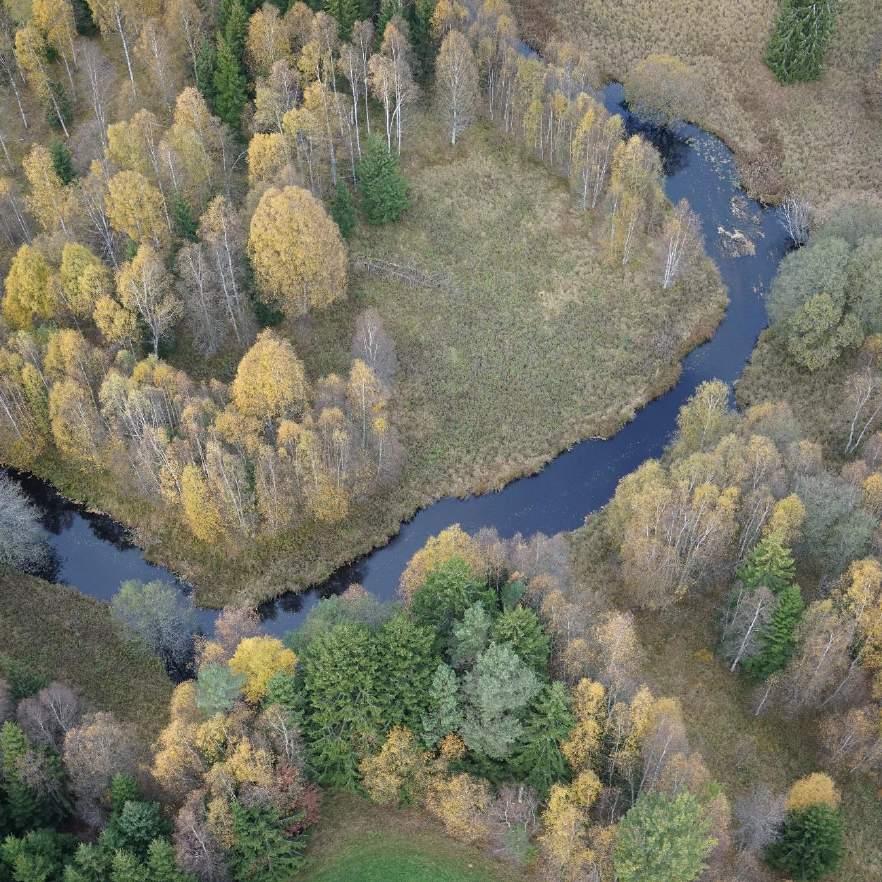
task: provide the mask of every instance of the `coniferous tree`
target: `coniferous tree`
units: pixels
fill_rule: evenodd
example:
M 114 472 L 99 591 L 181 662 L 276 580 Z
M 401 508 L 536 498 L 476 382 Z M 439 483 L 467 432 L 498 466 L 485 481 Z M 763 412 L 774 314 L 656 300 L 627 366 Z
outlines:
M 246 87 L 247 83 L 240 62 L 234 49 L 225 37 L 218 37 L 216 63 L 213 78 L 214 106 L 218 116 L 232 128 L 236 129 L 240 126 L 242 113 L 247 99 Z
M 388 150 L 386 144 L 378 137 L 373 135 L 366 139 L 364 150 L 357 167 L 362 209 L 368 222 L 372 224 L 382 224 L 398 220 L 408 206 L 407 184 L 401 173 L 398 159 Z
M 337 20 L 338 28 L 338 34 L 341 40 L 349 40 L 354 22 L 361 18 L 361 5 L 359 0 L 324 0 L 324 10 Z
M 817 880 L 836 869 L 843 854 L 843 833 L 841 817 L 838 809 L 826 804 L 820 803 L 801 810 L 789 812 L 783 824 L 778 839 L 767 849 L 766 858 L 772 867 L 788 874 L 795 880 Z
M 556 681 L 551 685 L 544 687 L 535 700 L 525 724 L 521 744 L 514 756 L 512 766 L 516 773 L 541 794 L 545 794 L 552 784 L 565 778 L 569 770 L 568 763 L 561 750 L 561 745 L 568 737 L 575 721 L 570 710 L 568 697 L 563 683 Z
M 334 195 L 331 201 L 330 210 L 331 217 L 337 225 L 343 238 L 348 239 L 355 228 L 356 222 L 355 208 L 350 189 L 342 180 L 338 180 Z
M 434 650 L 434 634 L 427 628 L 419 625 L 402 613 L 395 616 L 383 625 L 377 634 L 377 655 L 380 673 L 377 690 L 385 726 L 402 725 L 412 730 L 416 729 L 428 707 L 430 689 L 438 658 Z
M 196 241 L 198 226 L 193 216 L 189 203 L 180 195 L 176 195 L 173 201 L 172 207 L 175 230 L 178 236 L 182 239 L 190 241 Z
M 423 739 L 428 746 L 432 747 L 448 734 L 457 731 L 462 724 L 463 718 L 459 697 L 459 687 L 455 672 L 444 663 L 440 663 L 434 672 L 428 695 L 428 707 L 422 719 Z
M 527 607 L 519 606 L 505 612 L 495 621 L 491 630 L 491 638 L 498 643 L 508 643 L 520 657 L 540 675 L 547 676 L 550 651 L 550 639 L 546 634 L 535 612 Z
M 760 636 L 760 648 L 756 655 L 744 663 L 744 668 L 747 673 L 759 679 L 764 679 L 771 674 L 784 668 L 792 655 L 796 644 L 796 629 L 802 616 L 804 605 L 799 587 L 792 584 L 779 593 L 777 604 L 768 625 Z
M 777 594 L 792 584 L 795 576 L 795 564 L 791 552 L 778 536 L 772 533 L 761 540 L 753 549 L 737 571 L 738 577 L 746 588 L 753 589 L 762 586 Z
M 53 167 L 60 180 L 65 184 L 71 183 L 77 176 L 74 167 L 70 151 L 62 141 L 55 139 L 51 143 L 49 148 L 52 160 Z
M 782 0 L 773 33 L 767 48 L 766 62 L 779 81 L 786 83 L 813 80 L 820 76 L 826 49 L 835 24 L 836 10 L 836 0 Z
M 215 93 L 214 84 L 214 74 L 217 62 L 216 41 L 205 37 L 201 42 L 195 64 L 195 74 L 196 86 L 209 105 L 214 108 Z
M 304 843 L 302 837 L 292 839 L 284 834 L 281 821 L 275 808 L 264 805 L 246 807 L 234 801 L 232 805 L 233 824 L 235 841 L 231 853 L 231 868 L 233 877 L 240 882 L 289 882 L 302 862 Z

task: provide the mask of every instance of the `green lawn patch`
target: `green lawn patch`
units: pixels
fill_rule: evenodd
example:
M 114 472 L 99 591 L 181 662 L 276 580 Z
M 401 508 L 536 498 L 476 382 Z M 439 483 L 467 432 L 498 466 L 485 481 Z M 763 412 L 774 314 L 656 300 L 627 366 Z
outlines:
M 415 810 L 401 810 L 378 806 L 350 794 L 337 793 L 327 796 L 322 805 L 322 818 L 307 852 L 307 863 L 294 882 L 522 882 L 528 877 L 517 867 L 492 860 L 481 852 L 448 838 L 441 833 L 437 822 Z

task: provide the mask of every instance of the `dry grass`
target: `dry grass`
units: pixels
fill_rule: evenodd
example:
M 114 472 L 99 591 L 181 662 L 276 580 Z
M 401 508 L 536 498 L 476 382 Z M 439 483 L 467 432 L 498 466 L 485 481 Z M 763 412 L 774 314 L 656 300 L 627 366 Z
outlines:
M 144 649 L 119 638 L 106 605 L 71 589 L 19 574 L 0 573 L 0 652 L 30 665 L 48 678 L 61 680 L 79 691 L 92 707 L 113 712 L 118 718 L 136 723 L 149 743 L 165 723 L 172 686 L 160 661 Z
M 722 136 L 736 152 L 745 181 L 757 195 L 777 196 L 788 190 L 803 193 L 822 206 L 844 191 L 873 191 L 882 188 L 882 123 L 878 107 L 868 100 L 867 82 L 882 53 L 882 0 L 853 0 L 841 4 L 836 33 L 827 57 L 827 70 L 817 83 L 780 86 L 762 61 L 778 3 L 774 0 L 749 0 L 736 4 L 715 0 L 668 0 L 654 3 L 647 0 L 554 0 L 547 6 L 535 0 L 515 0 L 515 8 L 526 30 L 539 44 L 553 35 L 564 35 L 588 48 L 606 76 L 622 80 L 632 65 L 653 52 L 678 56 L 696 69 L 705 85 L 708 99 L 705 110 L 695 121 Z

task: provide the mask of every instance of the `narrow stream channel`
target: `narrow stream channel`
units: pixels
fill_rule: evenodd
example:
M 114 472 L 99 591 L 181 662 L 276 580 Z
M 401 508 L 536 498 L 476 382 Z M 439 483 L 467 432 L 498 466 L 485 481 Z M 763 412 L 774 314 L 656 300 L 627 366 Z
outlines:
M 301 594 L 287 594 L 260 608 L 268 632 L 280 634 L 295 628 L 318 599 L 341 591 L 356 581 L 382 599 L 394 599 L 400 575 L 409 559 L 432 535 L 457 522 L 469 533 L 490 525 L 504 537 L 541 532 L 548 534 L 572 530 L 610 499 L 619 480 L 649 458 L 660 456 L 676 425 L 676 413 L 702 381 L 717 378 L 732 384 L 740 374 L 767 319 L 764 295 L 789 244 L 773 210 L 747 198 L 739 185 L 732 153 L 719 139 L 691 125 L 681 126 L 675 132 L 651 129 L 624 108 L 622 85 L 610 84 L 601 96 L 609 110 L 623 115 L 629 134 L 639 132 L 651 139 L 661 153 L 665 172 L 665 191 L 673 203 L 685 197 L 702 222 L 707 254 L 716 262 L 731 300 L 725 317 L 711 340 L 691 352 L 684 361 L 682 374 L 675 387 L 643 408 L 630 423 L 609 440 L 586 440 L 559 456 L 538 474 L 512 482 L 499 492 L 462 499 L 444 498 L 417 513 L 387 545 L 339 570 L 322 585 Z M 146 563 L 140 550 L 127 540 L 125 529 L 108 517 L 86 513 L 83 508 L 60 497 L 50 486 L 32 477 L 14 475 L 42 512 L 59 563 L 54 578 L 100 599 L 109 600 L 124 579 L 178 581 L 166 569 Z M 753 252 L 736 256 L 727 233 L 739 229 L 752 243 Z M 204 631 L 211 632 L 215 611 L 200 609 L 199 622 Z

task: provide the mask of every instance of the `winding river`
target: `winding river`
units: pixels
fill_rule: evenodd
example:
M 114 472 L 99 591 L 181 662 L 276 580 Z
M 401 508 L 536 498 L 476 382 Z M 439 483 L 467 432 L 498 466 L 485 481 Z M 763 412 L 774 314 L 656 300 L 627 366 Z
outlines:
M 512 482 L 499 492 L 462 499 L 444 498 L 417 513 L 387 545 L 342 568 L 320 586 L 302 594 L 287 594 L 260 608 L 268 632 L 281 633 L 295 628 L 320 597 L 336 593 L 357 581 L 382 599 L 394 598 L 400 574 L 411 556 L 433 535 L 457 522 L 467 531 L 494 526 L 502 536 L 573 530 L 610 499 L 619 480 L 648 458 L 659 456 L 675 428 L 677 411 L 702 381 L 714 378 L 735 383 L 768 319 L 763 296 L 789 243 L 773 211 L 746 197 L 739 185 L 732 153 L 717 138 L 691 125 L 679 126 L 675 132 L 649 128 L 623 106 L 622 85 L 610 84 L 602 94 L 608 110 L 623 115 L 629 134 L 639 130 L 659 148 L 664 162 L 666 193 L 673 203 L 685 197 L 702 222 L 707 252 L 716 262 L 731 299 L 728 311 L 712 339 L 689 353 L 676 386 L 644 407 L 629 424 L 609 440 L 586 440 L 559 456 L 538 474 Z M 109 517 L 91 514 L 65 499 L 39 479 L 16 475 L 35 504 L 41 509 L 58 560 L 54 579 L 107 601 L 125 579 L 161 579 L 181 584 L 167 570 L 149 563 L 126 536 L 126 531 Z M 206 633 L 212 629 L 214 611 L 199 610 L 199 624 Z M 739 229 L 747 239 L 729 235 Z

